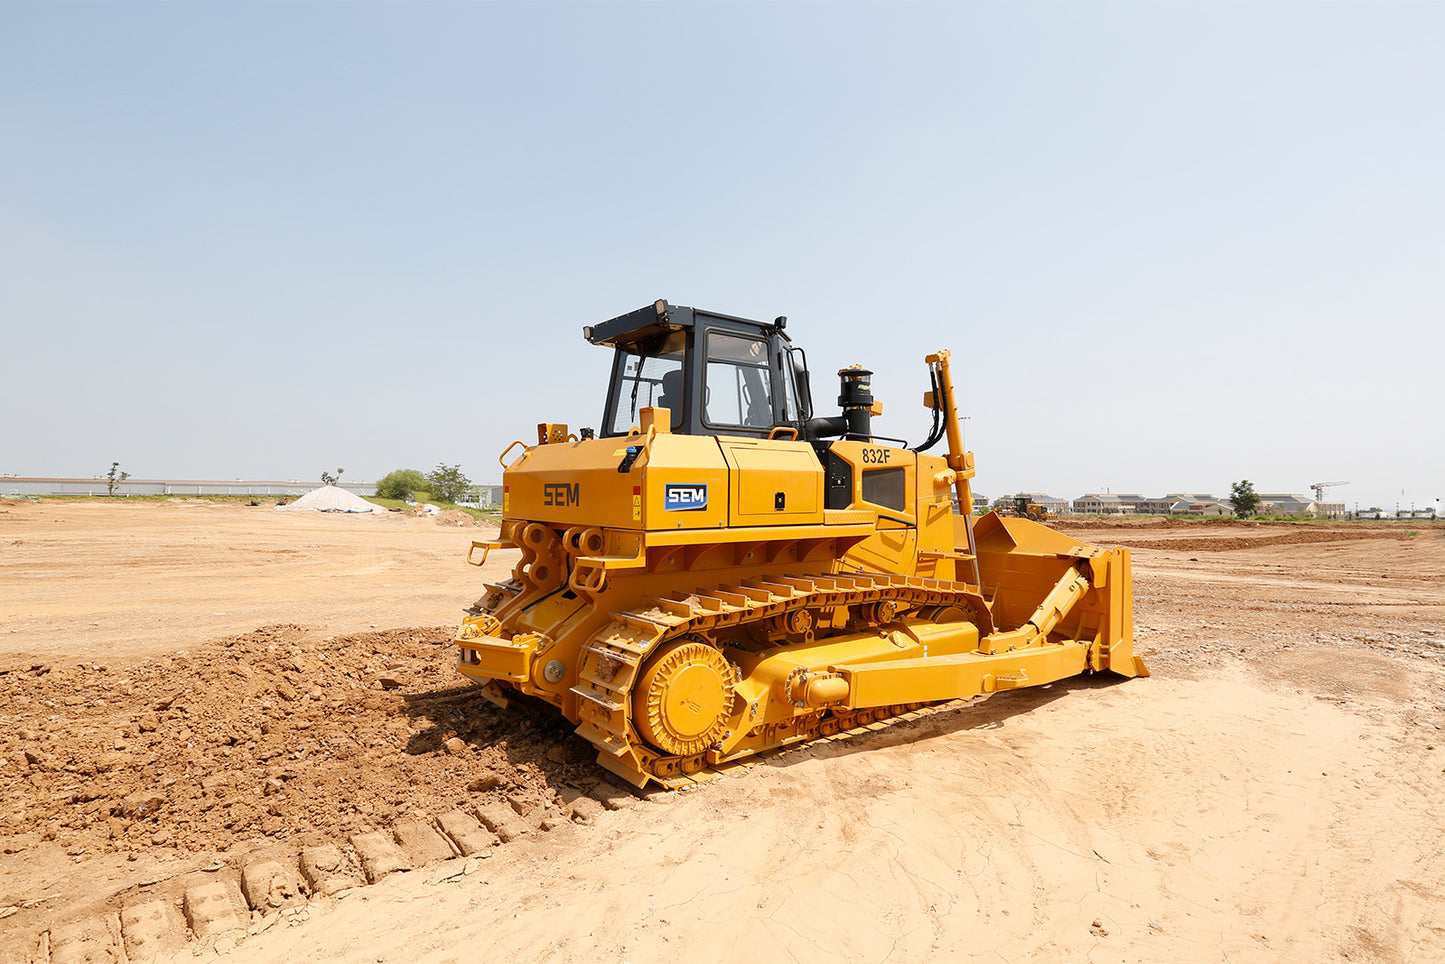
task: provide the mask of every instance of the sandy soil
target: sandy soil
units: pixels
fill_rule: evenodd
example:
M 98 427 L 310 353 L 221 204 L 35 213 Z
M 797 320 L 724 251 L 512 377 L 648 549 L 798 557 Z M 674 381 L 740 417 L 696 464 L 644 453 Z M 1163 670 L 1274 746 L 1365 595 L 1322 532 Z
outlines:
M 28 655 L 43 659 L 74 656 L 99 661 L 178 649 L 283 621 L 335 633 L 444 623 L 458 617 L 477 581 L 474 568 L 459 564 L 478 530 L 458 524 L 460 513 L 446 513 L 446 521 L 389 512 L 359 515 L 275 511 L 271 501 L 255 507 L 190 500 L 158 502 L 0 502 L 0 617 L 3 621 L 0 661 Z
M 453 617 L 511 562 L 501 553 L 486 573 L 462 564 L 473 531 L 424 519 L 304 516 L 236 505 L 43 503 L 0 506 L 0 962 L 186 958 L 455 961 L 495 948 L 519 961 L 713 959 L 1107 961 L 1445 961 L 1445 531 L 1425 527 L 1174 524 L 1060 526 L 1083 539 L 1134 547 L 1139 647 L 1155 676 L 1131 682 L 1092 677 L 1010 694 L 771 757 L 686 792 L 628 796 L 602 781 L 585 748 L 545 713 L 495 709 L 458 684 L 448 640 Z M 330 848 L 339 856 L 331 876 L 255 890 L 257 867 L 295 865 Z M 477 845 L 449 848 L 416 819 L 441 817 Z M 412 870 L 388 873 L 378 836 Z

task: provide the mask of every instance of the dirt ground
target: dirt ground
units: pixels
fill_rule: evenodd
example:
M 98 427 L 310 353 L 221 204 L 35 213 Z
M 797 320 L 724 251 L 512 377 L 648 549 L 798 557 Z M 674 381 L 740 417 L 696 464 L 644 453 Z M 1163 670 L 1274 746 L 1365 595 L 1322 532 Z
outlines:
M 1155 675 L 1143 680 L 1079 679 L 923 715 L 879 730 L 778 754 L 687 791 L 633 796 L 611 787 L 566 725 L 532 709 L 497 710 L 454 675 L 450 633 L 459 611 L 513 563 L 503 552 L 483 571 L 463 564 L 470 541 L 486 532 L 419 518 L 277 513 L 262 505 L 0 502 L 0 961 L 211 960 L 462 961 L 494 948 L 519 961 L 775 958 L 852 961 L 1445 961 L 1445 530 L 1426 526 L 1136 522 L 1059 525 L 1082 540 L 1133 547 L 1138 648 Z

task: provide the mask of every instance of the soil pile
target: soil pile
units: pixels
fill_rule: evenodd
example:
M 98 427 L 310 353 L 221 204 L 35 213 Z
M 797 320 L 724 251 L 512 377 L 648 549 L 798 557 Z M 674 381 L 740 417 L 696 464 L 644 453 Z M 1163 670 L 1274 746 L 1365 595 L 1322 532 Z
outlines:
M 435 517 L 435 522 L 438 526 L 461 527 L 474 527 L 483 525 L 483 523 L 469 513 L 456 509 L 440 511 Z
M 592 753 L 556 715 L 537 717 L 515 707 L 503 714 L 451 671 L 447 628 L 396 630 L 324 639 L 295 625 L 277 625 L 227 639 L 199 651 L 173 654 L 126 667 L 54 663 L 0 673 L 0 823 L 0 841 L 9 853 L 53 839 L 74 855 L 162 846 L 193 850 L 221 850 L 238 840 L 318 832 L 334 837 L 388 824 L 400 813 L 478 803 L 482 788 L 496 796 L 523 794 L 549 804 L 557 787 L 590 787 L 600 779 Z

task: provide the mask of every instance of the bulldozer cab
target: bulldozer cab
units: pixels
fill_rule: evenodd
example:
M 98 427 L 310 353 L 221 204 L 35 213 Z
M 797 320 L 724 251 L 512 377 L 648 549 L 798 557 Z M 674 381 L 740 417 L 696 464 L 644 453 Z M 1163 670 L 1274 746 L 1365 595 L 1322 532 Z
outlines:
M 600 436 L 624 436 L 637 429 L 642 408 L 663 407 L 669 410 L 674 434 L 766 437 L 777 427 L 790 427 L 802 434 L 811 411 L 806 363 L 784 332 L 785 317 L 770 324 L 661 302 L 583 329 L 588 342 L 616 349 Z

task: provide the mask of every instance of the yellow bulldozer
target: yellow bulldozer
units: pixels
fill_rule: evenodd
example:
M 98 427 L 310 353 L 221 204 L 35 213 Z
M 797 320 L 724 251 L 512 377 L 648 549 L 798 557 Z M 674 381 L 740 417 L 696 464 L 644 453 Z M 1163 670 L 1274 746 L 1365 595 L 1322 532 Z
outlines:
M 1027 519 L 1037 522 L 1047 521 L 1053 516 L 1048 508 L 1031 500 L 1026 496 L 1019 496 L 1014 498 L 1013 503 L 997 510 L 1000 515 Z
M 588 342 L 613 349 L 611 381 L 599 430 L 540 423 L 535 444 L 515 442 L 505 451 L 500 538 L 473 544 L 468 560 L 481 566 L 490 550 L 516 547 L 521 555 L 509 579 L 493 584 L 468 611 L 457 634 L 458 669 L 501 706 L 520 694 L 550 703 L 598 749 L 599 764 L 638 786 L 694 783 L 704 770 L 774 748 L 889 719 L 937 703 L 1047 683 L 1086 672 L 1149 675 L 1133 649 L 1130 555 L 1125 548 L 1095 548 L 1026 519 L 968 515 L 975 458 L 962 447 L 947 350 L 927 356 L 932 430 L 918 447 L 874 434 L 870 371 L 857 366 L 840 370 L 839 413 L 815 415 L 805 352 L 786 335 L 786 317 L 768 323 L 661 302 L 583 329 Z M 947 455 L 925 454 L 946 437 Z

